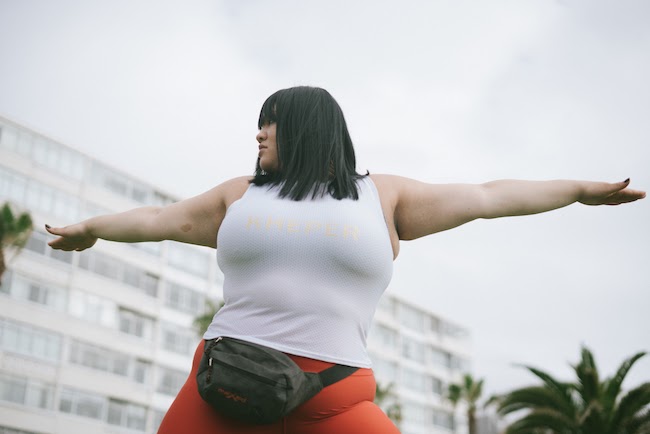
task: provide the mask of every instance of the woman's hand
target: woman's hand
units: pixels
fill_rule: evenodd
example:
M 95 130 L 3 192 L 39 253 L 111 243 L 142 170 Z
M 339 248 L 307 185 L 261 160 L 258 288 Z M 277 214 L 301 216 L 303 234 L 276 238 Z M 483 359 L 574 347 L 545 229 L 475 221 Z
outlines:
M 51 248 L 67 251 L 82 251 L 93 246 L 97 242 L 98 238 L 91 235 L 85 223 L 83 222 L 61 228 L 53 228 L 48 225 L 45 225 L 46 230 L 50 233 L 59 237 L 48 243 Z
M 579 195 L 578 202 L 588 205 L 617 205 L 632 202 L 646 197 L 646 193 L 638 190 L 627 189 L 630 181 L 629 178 L 623 182 L 613 183 L 590 182 L 584 184 L 581 194 Z

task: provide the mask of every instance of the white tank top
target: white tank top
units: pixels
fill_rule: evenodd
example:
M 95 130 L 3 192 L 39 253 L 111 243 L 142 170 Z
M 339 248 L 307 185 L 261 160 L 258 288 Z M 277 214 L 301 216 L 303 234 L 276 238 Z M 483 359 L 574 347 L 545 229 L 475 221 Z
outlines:
M 217 259 L 224 276 L 223 290 L 225 305 L 215 316 L 204 336 L 205 340 L 225 336 L 247 340 L 291 354 L 324 361 L 366 368 L 372 365 L 366 351 L 366 338 L 377 303 L 392 277 L 393 255 L 391 244 L 376 188 L 369 176 L 358 181 L 359 199 L 336 200 L 330 196 L 299 201 L 278 197 L 278 188 L 251 185 L 241 199 L 231 204 L 221 225 L 217 238 Z

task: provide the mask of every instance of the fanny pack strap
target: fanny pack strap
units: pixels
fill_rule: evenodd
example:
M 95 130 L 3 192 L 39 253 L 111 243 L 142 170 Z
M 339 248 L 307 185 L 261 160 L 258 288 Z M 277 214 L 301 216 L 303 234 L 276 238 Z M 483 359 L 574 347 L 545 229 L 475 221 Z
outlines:
M 339 381 L 351 375 L 359 369 L 358 367 L 354 367 L 343 365 L 337 364 L 318 373 L 324 388 Z

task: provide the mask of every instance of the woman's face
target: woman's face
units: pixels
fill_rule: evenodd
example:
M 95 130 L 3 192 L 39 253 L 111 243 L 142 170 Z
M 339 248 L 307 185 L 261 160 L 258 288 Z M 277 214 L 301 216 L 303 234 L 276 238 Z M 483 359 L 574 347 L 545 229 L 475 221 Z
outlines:
M 260 168 L 267 172 L 274 172 L 278 170 L 279 166 L 276 138 L 276 122 L 268 122 L 262 125 L 256 137 L 259 144 L 259 155 L 258 153 Z

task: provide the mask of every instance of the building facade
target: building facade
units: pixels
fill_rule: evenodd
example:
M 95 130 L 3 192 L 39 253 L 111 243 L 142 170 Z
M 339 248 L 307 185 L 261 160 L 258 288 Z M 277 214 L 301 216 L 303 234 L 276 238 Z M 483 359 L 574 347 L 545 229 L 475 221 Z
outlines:
M 388 414 L 396 412 L 402 416 L 398 424 L 403 434 L 444 434 L 466 432 L 462 416 L 456 420 L 451 405 L 445 398 L 447 387 L 452 382 L 459 382 L 463 373 L 468 372 L 470 360 L 468 331 L 456 324 L 416 305 L 389 291 L 380 301 L 368 339 L 368 348 L 372 359 L 377 382 L 383 388 L 390 388 L 394 395 L 381 405 Z
M 122 211 L 144 205 L 164 205 L 179 200 L 157 188 L 9 120 L 0 117 L 0 203 L 8 201 L 31 214 L 36 228 L 25 249 L 11 261 L 0 285 L 0 434 L 89 433 L 155 433 L 165 412 L 186 378 L 200 334 L 193 326 L 194 319 L 203 313 L 207 300 L 221 300 L 223 278 L 211 249 L 171 242 L 130 244 L 99 241 L 95 247 L 82 253 L 55 251 L 46 246 L 51 237 L 42 230 L 45 223 L 58 227 L 99 214 Z M 469 360 L 464 330 L 389 294 L 383 299 L 368 342 L 379 384 L 393 384 L 394 395 L 385 405 L 400 404 L 404 434 L 450 432 L 453 417 L 442 396 L 447 383 L 456 379 Z

